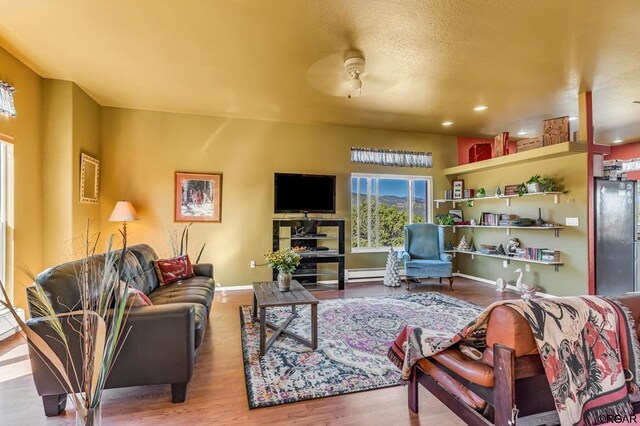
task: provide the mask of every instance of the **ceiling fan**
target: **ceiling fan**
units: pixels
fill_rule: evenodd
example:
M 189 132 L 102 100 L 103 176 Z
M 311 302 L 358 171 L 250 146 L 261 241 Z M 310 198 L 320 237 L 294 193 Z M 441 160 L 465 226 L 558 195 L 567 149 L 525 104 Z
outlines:
M 314 63 L 307 71 L 307 81 L 317 91 L 333 96 L 350 98 L 382 92 L 395 84 L 388 79 L 365 71 L 365 58 L 360 50 L 349 50 L 343 53 L 335 53 L 327 56 Z

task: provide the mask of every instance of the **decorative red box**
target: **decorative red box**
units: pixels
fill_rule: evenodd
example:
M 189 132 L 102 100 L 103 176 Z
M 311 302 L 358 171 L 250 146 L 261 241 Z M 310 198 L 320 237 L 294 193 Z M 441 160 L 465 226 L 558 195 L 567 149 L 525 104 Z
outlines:
M 480 143 L 476 144 L 469 148 L 469 163 L 472 163 L 483 160 L 490 159 L 492 154 L 492 148 L 491 143 Z

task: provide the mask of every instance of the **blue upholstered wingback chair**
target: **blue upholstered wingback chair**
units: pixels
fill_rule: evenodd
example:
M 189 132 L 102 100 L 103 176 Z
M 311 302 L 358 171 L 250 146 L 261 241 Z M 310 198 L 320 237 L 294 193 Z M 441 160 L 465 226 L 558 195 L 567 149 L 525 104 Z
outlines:
M 443 229 L 437 225 L 421 223 L 408 225 L 404 229 L 404 248 L 403 259 L 405 264 L 407 289 L 409 289 L 411 278 L 416 279 L 422 277 L 439 278 L 440 283 L 442 283 L 442 278 L 448 278 L 450 289 L 453 290 L 452 260 L 452 256 L 444 252 L 444 233 Z

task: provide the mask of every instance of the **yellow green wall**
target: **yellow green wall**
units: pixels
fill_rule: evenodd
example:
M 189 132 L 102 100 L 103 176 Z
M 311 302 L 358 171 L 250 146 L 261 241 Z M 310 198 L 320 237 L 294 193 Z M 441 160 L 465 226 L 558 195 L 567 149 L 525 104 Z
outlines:
M 47 213 L 44 217 L 44 248 L 43 263 L 45 267 L 52 266 L 81 257 L 84 252 L 85 229 L 88 221 L 92 222 L 95 232 L 99 231 L 100 213 L 99 204 L 80 203 L 80 157 L 83 152 L 97 158 L 100 152 L 100 106 L 73 82 L 48 79 L 43 79 L 42 108 L 43 150 L 44 196 Z
M 488 194 L 494 194 L 498 185 L 503 191 L 505 185 L 516 184 L 526 181 L 532 175 L 537 174 L 561 178 L 562 183 L 571 191 L 566 195 L 561 195 L 559 204 L 553 204 L 553 197 L 543 196 L 520 197 L 512 199 L 511 206 L 507 207 L 504 199 L 476 201 L 473 207 L 462 207 L 466 221 L 474 218 L 478 221 L 482 212 L 501 213 L 509 213 L 534 219 L 538 218 L 538 208 L 542 208 L 542 217 L 545 221 L 565 224 L 565 217 L 578 217 L 580 227 L 568 227 L 560 231 L 559 238 L 554 238 L 553 231 L 513 230 L 511 236 L 507 236 L 505 230 L 499 229 L 458 229 L 455 235 L 450 229 L 446 235 L 455 243 L 463 235 L 473 239 L 477 248 L 482 244 L 504 244 L 505 250 L 510 237 L 517 237 L 525 246 L 561 250 L 561 260 L 566 263 L 556 273 L 553 266 L 531 264 L 531 272 L 526 272 L 523 281 L 540 287 L 543 292 L 559 295 L 587 294 L 588 290 L 587 251 L 587 213 L 586 154 L 577 154 L 570 156 L 539 161 L 460 176 L 464 181 L 466 188 L 476 188 L 484 187 Z M 507 268 L 503 268 L 502 260 L 477 256 L 472 260 L 470 256 L 465 254 L 456 254 L 458 270 L 462 273 L 494 281 L 499 277 L 514 281 L 518 276 L 512 272 L 519 267 L 525 271 L 525 263 L 512 261 Z M 438 209 L 442 214 L 452 208 L 450 202 Z
M 25 294 L 23 286 L 29 283 L 15 265 L 20 265 L 34 272 L 39 272 L 42 267 L 43 243 L 43 191 L 41 124 L 41 77 L 0 47 L 0 79 L 8 82 L 16 87 L 15 102 L 18 117 L 0 116 L 0 132 L 13 137 L 15 164 L 15 172 L 14 181 L 15 185 L 14 228 L 14 267 L 12 273 L 15 282 L 13 296 L 15 303 L 19 306 L 25 306 Z
M 223 286 L 244 285 L 271 277 L 267 267 L 249 269 L 249 260 L 263 263 L 263 255 L 271 246 L 271 232 L 273 213 L 273 172 L 337 174 L 337 217 L 350 218 L 350 172 L 371 172 L 433 175 L 435 191 L 440 194 L 448 184 L 442 171 L 444 167 L 454 165 L 457 157 L 456 139 L 452 137 L 335 126 L 295 124 L 111 108 L 102 108 L 102 158 L 103 164 L 102 227 L 105 234 L 116 230 L 117 224 L 108 223 L 107 219 L 117 199 L 132 201 L 142 220 L 128 226 L 130 243 L 145 242 L 151 244 L 162 257 L 170 255 L 167 232 L 182 225 L 173 223 L 174 171 L 223 173 L 222 220 L 221 224 L 194 224 L 191 229 L 191 247 L 207 242 L 202 261 L 213 263 L 216 269 L 216 278 Z M 351 164 L 350 159 L 350 146 L 361 146 L 428 151 L 433 152 L 435 167 L 430 171 Z M 375 254 L 348 254 L 346 261 L 347 268 L 384 267 L 386 253 Z M 351 223 L 347 219 L 347 231 Z

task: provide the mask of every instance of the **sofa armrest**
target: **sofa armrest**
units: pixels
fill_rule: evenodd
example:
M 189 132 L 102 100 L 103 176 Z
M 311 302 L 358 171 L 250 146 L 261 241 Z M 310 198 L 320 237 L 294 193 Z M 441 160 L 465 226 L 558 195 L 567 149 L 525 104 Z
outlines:
M 402 257 L 402 259 L 404 262 L 411 261 L 411 257 L 409 253 L 407 252 L 403 252 Z
M 194 272 L 196 276 L 202 276 L 206 277 L 213 278 L 213 265 L 208 263 L 202 263 L 198 264 L 194 264 L 193 266 Z
M 192 304 L 183 303 L 130 308 L 122 333 L 127 335 L 106 384 L 107 388 L 154 384 L 185 383 L 191 378 L 195 361 L 195 309 Z M 66 393 L 45 362 L 34 348 L 30 347 L 30 359 L 35 384 L 40 396 Z M 67 359 L 64 349 L 47 323 L 45 317 L 28 320 L 27 325 L 48 343 L 66 365 Z M 82 314 L 75 314 L 63 317 L 62 323 L 71 349 L 78 348 L 71 354 L 77 369 L 81 365 L 80 342 L 81 337 L 76 330 Z
M 447 262 L 451 262 L 453 257 L 451 254 L 445 253 L 440 253 L 440 260 L 443 261 Z

